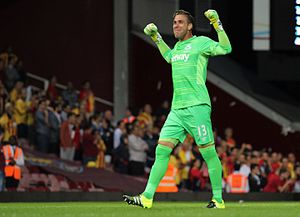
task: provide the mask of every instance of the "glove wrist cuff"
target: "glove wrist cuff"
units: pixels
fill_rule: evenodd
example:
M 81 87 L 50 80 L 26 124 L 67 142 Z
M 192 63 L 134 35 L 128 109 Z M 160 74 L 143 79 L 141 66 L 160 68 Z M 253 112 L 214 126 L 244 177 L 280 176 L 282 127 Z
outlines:
M 214 28 L 217 32 L 221 32 L 224 31 L 221 21 L 218 19 L 216 22 L 212 23 L 212 24 Z
M 158 31 L 156 34 L 155 32 L 155 34 L 151 36 L 152 40 L 157 44 L 158 44 L 162 41 L 162 37 L 161 36 Z

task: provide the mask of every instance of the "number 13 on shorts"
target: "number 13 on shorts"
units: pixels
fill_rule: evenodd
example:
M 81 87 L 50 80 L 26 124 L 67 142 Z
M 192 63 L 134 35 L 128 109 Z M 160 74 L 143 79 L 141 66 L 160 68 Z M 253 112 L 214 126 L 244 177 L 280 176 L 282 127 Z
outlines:
M 212 135 L 211 129 L 210 127 L 205 125 L 206 124 L 201 124 L 203 125 L 198 126 L 197 131 L 198 129 L 198 133 L 199 139 L 202 144 L 206 144 L 211 142 L 212 140 L 211 136 L 212 137 L 211 133 Z

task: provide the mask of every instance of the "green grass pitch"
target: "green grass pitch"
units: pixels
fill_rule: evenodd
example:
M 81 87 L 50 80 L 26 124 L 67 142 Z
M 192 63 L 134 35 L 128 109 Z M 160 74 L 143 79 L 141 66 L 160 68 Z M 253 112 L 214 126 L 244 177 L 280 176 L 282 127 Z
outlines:
M 198 216 L 205 217 L 300 217 L 300 202 L 246 202 L 242 203 L 234 202 L 226 202 L 226 209 L 208 209 L 204 208 L 206 204 L 202 202 L 155 202 L 152 209 L 144 209 L 140 207 L 129 206 L 123 202 L 62 202 L 60 203 L 0 203 L 0 217 L 101 217 L 170 217 L 194 217 Z

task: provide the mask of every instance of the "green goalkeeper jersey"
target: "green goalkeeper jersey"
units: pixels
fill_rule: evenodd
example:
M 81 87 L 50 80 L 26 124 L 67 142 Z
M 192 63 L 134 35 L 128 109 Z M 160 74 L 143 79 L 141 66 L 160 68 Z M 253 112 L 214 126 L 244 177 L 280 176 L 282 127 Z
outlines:
M 210 99 L 206 85 L 207 70 L 208 60 L 209 56 L 223 55 L 230 52 L 229 49 L 223 47 L 217 42 L 207 37 L 201 36 L 198 37 L 194 36 L 184 41 L 178 41 L 173 49 L 166 52 L 163 55 L 167 62 L 172 65 L 172 76 L 174 92 L 173 91 L 172 109 L 177 109 L 184 108 L 196 105 L 203 104 L 211 105 Z

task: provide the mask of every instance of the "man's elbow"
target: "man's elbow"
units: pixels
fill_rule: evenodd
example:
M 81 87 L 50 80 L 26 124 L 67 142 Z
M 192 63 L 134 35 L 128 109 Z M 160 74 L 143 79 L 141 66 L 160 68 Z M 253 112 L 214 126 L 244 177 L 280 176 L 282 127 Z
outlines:
M 228 50 L 228 54 L 232 52 L 232 47 L 230 46 Z
M 224 46 L 223 49 L 225 50 L 226 54 L 230 54 L 232 52 L 232 48 L 231 45 L 227 45 L 229 46 Z

